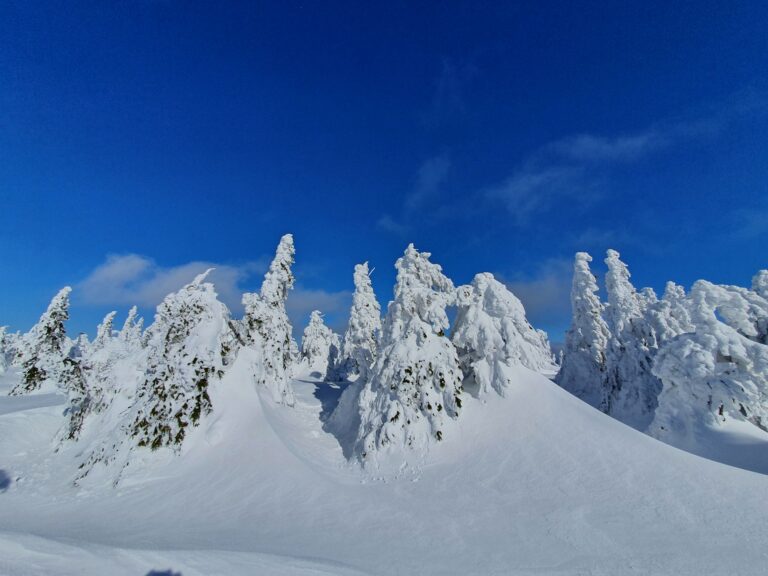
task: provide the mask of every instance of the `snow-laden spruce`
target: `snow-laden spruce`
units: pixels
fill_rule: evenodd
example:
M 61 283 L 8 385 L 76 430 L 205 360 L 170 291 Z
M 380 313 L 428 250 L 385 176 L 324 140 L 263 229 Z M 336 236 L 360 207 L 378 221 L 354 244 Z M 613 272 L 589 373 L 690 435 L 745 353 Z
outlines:
M 46 311 L 40 318 L 37 324 L 25 335 L 18 345 L 17 356 L 14 363 L 20 367 L 22 372 L 21 381 L 10 391 L 10 395 L 20 395 L 41 390 L 52 391 L 60 389 L 66 390 L 72 375 L 64 363 L 68 350 L 64 323 L 69 317 L 69 303 L 70 287 L 63 287 L 51 301 Z
M 607 353 L 605 390 L 606 396 L 605 404 L 601 408 L 607 413 L 639 430 L 645 431 L 653 418 L 662 387 L 661 382 L 652 372 L 652 360 L 657 348 L 656 336 L 646 314 L 654 299 L 638 293 L 631 282 L 629 270 L 617 251 L 608 249 L 605 261 L 608 268 L 605 279 L 608 302 L 605 312 L 610 335 Z
M 440 266 L 429 261 L 429 253 L 417 251 L 411 243 L 396 264 L 397 282 L 384 324 L 381 350 L 369 377 L 360 390 L 358 401 L 360 424 L 353 452 L 363 464 L 380 463 L 387 455 L 404 462 L 424 458 L 431 443 L 442 439 L 447 421 L 457 417 L 461 407 L 462 377 L 456 349 L 444 332 L 449 326 L 445 308 L 455 301 L 455 289 L 451 280 L 443 274 Z
M 303 332 L 301 348 L 302 362 L 309 371 L 319 373 L 322 378 L 332 375 L 338 361 L 341 345 L 339 336 L 324 324 L 322 313 L 316 310 L 311 312 L 309 323 Z
M 142 347 L 144 344 L 142 340 L 144 318 L 138 317 L 138 308 L 134 305 L 130 310 L 121 330 L 118 334 L 118 338 L 125 346 L 125 348 L 132 351 Z
M 209 269 L 177 292 L 167 296 L 157 309 L 155 320 L 151 327 L 145 376 L 136 396 L 133 421 L 130 432 L 136 445 L 155 449 L 165 446 L 180 447 L 190 427 L 197 426 L 202 418 L 213 410 L 208 389 L 218 383 L 236 350 L 237 342 L 230 321 L 230 313 L 226 306 L 218 300 L 213 284 L 205 281 Z
M 266 275 L 259 293 L 247 293 L 243 295 L 243 303 L 245 310 L 243 321 L 246 343 L 263 354 L 263 366 L 255 367 L 253 371 L 257 385 L 264 386 L 270 391 L 274 400 L 287 405 L 294 405 L 294 394 L 291 384 L 292 368 L 299 356 L 298 347 L 292 336 L 292 329 L 286 310 L 286 299 L 294 284 L 294 278 L 291 268 L 294 262 L 295 252 L 292 234 L 286 234 L 281 239 L 274 258 Z
M 146 368 L 146 357 L 142 352 L 142 331 L 143 319 L 137 319 L 137 309 L 134 305 L 129 312 L 120 332 L 113 331 L 115 312 L 109 313 L 97 329 L 97 336 L 93 343 L 89 344 L 86 336 L 81 334 L 70 349 L 69 358 L 77 362 L 77 366 L 69 367 L 80 379 L 67 390 L 68 404 L 65 414 L 69 419 L 59 435 L 61 440 L 71 440 L 78 439 L 88 417 L 92 414 L 99 414 L 108 410 L 118 394 L 133 394 L 133 378 L 126 378 L 126 374 L 133 374 Z
M 734 421 L 748 422 L 768 432 L 768 346 L 762 343 L 761 326 L 768 317 L 768 300 L 753 291 L 733 286 L 721 286 L 699 280 L 691 289 L 690 300 L 691 316 L 695 331 L 678 335 L 661 348 L 654 364 L 654 373 L 663 381 L 663 388 L 653 422 L 648 430 L 652 435 L 686 449 L 694 449 L 707 428 L 719 427 Z
M 510 382 L 509 367 L 521 365 L 535 371 L 550 373 L 556 370 L 551 350 L 545 334 L 534 329 L 527 320 L 524 308 L 519 299 L 489 273 L 480 273 L 475 276 L 471 285 L 458 287 L 457 292 L 458 313 L 452 331 L 452 341 L 458 351 L 461 368 L 465 378 L 463 388 L 477 396 L 484 396 L 492 390 L 503 396 Z
M 368 262 L 354 266 L 354 284 L 355 288 L 348 326 L 344 336 L 341 366 L 341 375 L 345 377 L 356 376 L 362 381 L 366 380 L 371 367 L 376 360 L 381 329 L 381 309 L 374 292 L 371 283 Z
M 94 351 L 108 346 L 114 336 L 113 329 L 114 322 L 117 312 L 115 311 L 110 311 L 104 318 L 97 328 L 97 334 L 91 346 Z
M 585 252 L 579 252 L 575 255 L 571 297 L 572 319 L 571 325 L 566 334 L 561 368 L 555 381 L 562 387 L 591 405 L 598 408 L 606 404 L 605 376 L 607 359 L 606 355 L 610 333 L 603 317 L 603 305 L 599 299 L 597 281 L 590 268 L 591 256 Z

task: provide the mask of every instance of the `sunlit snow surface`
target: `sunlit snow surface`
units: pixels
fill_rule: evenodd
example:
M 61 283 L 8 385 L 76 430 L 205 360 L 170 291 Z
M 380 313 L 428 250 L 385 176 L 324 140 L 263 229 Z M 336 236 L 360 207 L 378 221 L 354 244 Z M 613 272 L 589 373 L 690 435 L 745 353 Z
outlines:
M 117 488 L 96 470 L 80 488 L 72 486 L 77 461 L 70 451 L 53 452 L 64 399 L 46 395 L 11 398 L 5 396 L 11 374 L 0 384 L 0 574 L 123 575 L 302 574 L 635 574 L 759 574 L 768 561 L 768 476 L 727 466 L 669 447 L 594 410 L 543 377 L 522 368 L 513 371 L 514 382 L 505 398 L 490 396 L 485 404 L 468 398 L 458 422 L 432 450 L 422 471 L 384 483 L 346 463 L 338 439 L 323 430 L 323 421 L 335 404 L 341 388 L 303 378 L 295 380 L 296 407 L 279 406 L 242 379 L 243 369 L 235 363 L 211 398 L 216 411 L 190 436 L 181 457 L 160 451 L 129 467 Z

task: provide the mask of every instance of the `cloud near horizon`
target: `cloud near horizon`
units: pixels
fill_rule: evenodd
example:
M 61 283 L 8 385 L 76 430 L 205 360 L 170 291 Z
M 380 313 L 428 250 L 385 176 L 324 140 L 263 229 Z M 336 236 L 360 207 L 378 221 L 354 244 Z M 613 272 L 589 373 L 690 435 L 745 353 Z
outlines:
M 169 294 L 176 291 L 193 280 L 195 276 L 210 268 L 215 268 L 207 279 L 215 285 L 220 300 L 236 315 L 243 314 L 242 295 L 245 291 L 258 289 L 263 275 L 269 266 L 267 258 L 236 265 L 199 261 L 168 267 L 159 266 L 153 259 L 136 254 L 110 255 L 81 281 L 75 285 L 75 296 L 80 304 L 88 306 L 102 306 L 127 307 L 135 305 L 147 309 L 153 309 Z M 316 309 L 327 315 L 329 324 L 338 329 L 345 324 L 352 297 L 351 291 L 334 292 L 297 286 L 288 294 L 287 311 L 296 332 L 300 335 L 302 327 L 307 323 L 310 312 Z
M 136 254 L 109 255 L 109 256 L 80 282 L 75 287 L 75 295 L 82 304 L 97 306 L 111 305 L 116 306 L 129 306 L 136 305 L 140 307 L 154 308 L 169 294 L 176 291 L 193 280 L 195 276 L 210 268 L 215 268 L 208 278 L 215 286 L 220 299 L 232 310 L 241 310 L 242 283 L 255 275 L 262 275 L 268 267 L 266 259 L 248 262 L 238 265 L 223 264 L 204 261 L 195 261 L 175 266 L 163 267 L 150 258 Z

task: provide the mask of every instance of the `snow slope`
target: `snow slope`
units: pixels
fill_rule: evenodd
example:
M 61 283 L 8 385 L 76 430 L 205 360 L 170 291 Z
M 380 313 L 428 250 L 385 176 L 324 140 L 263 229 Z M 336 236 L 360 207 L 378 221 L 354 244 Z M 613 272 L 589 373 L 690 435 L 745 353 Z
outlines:
M 490 397 L 485 403 L 467 396 L 462 414 L 440 443 L 435 444 L 421 475 L 385 482 L 372 479 L 344 459 L 338 440 L 323 430 L 322 422 L 330 413 L 342 389 L 307 378 L 295 379 L 296 406 L 279 406 L 245 379 L 247 358 L 238 359 L 211 395 L 216 411 L 191 433 L 179 458 L 161 450 L 128 469 L 117 488 L 93 475 L 80 489 L 72 486 L 76 461 L 68 452 L 52 453 L 52 439 L 62 422 L 63 403 L 52 405 L 52 396 L 5 397 L 11 375 L 0 380 L 0 574 L 228 574 L 571 574 L 614 575 L 760 574 L 768 557 L 768 477 L 706 460 L 658 442 L 593 409 L 543 377 L 523 368 L 513 369 L 506 398 Z

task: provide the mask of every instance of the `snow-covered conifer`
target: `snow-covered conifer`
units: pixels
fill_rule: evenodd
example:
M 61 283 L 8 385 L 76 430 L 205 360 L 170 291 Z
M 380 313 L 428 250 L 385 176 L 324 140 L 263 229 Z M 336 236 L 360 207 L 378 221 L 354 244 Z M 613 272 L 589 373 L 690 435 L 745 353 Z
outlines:
M 7 326 L 0 326 L 0 374 L 4 374 L 8 364 L 9 348 L 9 340 L 7 337 Z
M 113 329 L 114 319 L 117 313 L 116 311 L 111 311 L 106 315 L 97 329 L 97 334 L 91 346 L 94 351 L 99 350 L 107 346 L 113 337 Z
M 275 401 L 289 405 L 294 404 L 294 394 L 290 382 L 292 365 L 298 360 L 298 347 L 292 336 L 292 329 L 285 306 L 289 290 L 293 288 L 294 278 L 291 268 L 294 262 L 295 249 L 292 235 L 288 234 L 282 237 L 259 293 L 246 293 L 243 297 L 245 312 L 243 322 L 246 342 L 261 352 L 264 365 L 254 370 L 257 384 L 267 387 Z
M 143 318 L 138 318 L 138 309 L 134 305 L 129 311 L 122 328 L 118 334 L 118 338 L 125 346 L 128 350 L 134 350 L 142 347 Z
M 692 288 L 690 297 L 691 315 L 695 331 L 682 333 L 662 347 L 653 366 L 654 373 L 664 382 L 655 416 L 649 430 L 652 435 L 686 449 L 694 449 L 706 427 L 718 427 L 734 420 L 749 422 L 768 432 L 768 346 L 758 342 L 759 336 L 756 319 L 768 313 L 768 301 L 751 291 L 733 286 L 718 286 L 705 281 L 698 281 Z
M 324 322 L 320 311 L 315 310 L 311 313 L 309 323 L 303 333 L 301 353 L 303 362 L 309 370 L 319 372 L 324 378 L 333 372 L 340 348 L 340 339 Z
M 90 354 L 90 348 L 91 346 L 87 334 L 81 332 L 73 342 L 68 353 L 68 357 L 75 359 L 80 359 L 86 357 Z
M 534 329 L 526 319 L 524 307 L 517 297 L 489 273 L 482 273 L 475 276 L 471 285 L 459 287 L 457 291 L 458 313 L 452 331 L 452 341 L 457 350 L 465 380 L 464 388 L 480 397 L 493 390 L 503 396 L 511 380 L 507 368 L 518 365 L 542 372 L 553 372 L 556 368 L 546 335 Z
M 661 381 L 652 373 L 652 360 L 657 346 L 656 335 L 646 313 L 650 303 L 636 291 L 630 280 L 629 270 L 615 250 L 608 250 L 605 262 L 608 268 L 606 276 L 606 290 L 608 297 L 608 305 L 605 310 L 610 336 L 607 354 L 605 387 L 606 400 L 602 408 L 606 413 L 639 430 L 646 430 L 653 417 L 662 387 Z
M 137 393 L 135 411 L 131 431 L 135 444 L 155 449 L 165 446 L 180 447 L 189 428 L 198 425 L 201 419 L 213 409 L 208 390 L 221 378 L 235 351 L 236 342 L 227 307 L 219 301 L 213 285 L 204 281 L 210 270 L 197 277 L 178 292 L 171 294 L 158 306 L 155 321 L 150 328 L 151 334 L 148 347 L 146 375 Z
M 354 266 L 354 284 L 355 288 L 348 326 L 344 336 L 342 358 L 342 375 L 346 377 L 357 375 L 361 382 L 365 380 L 376 358 L 378 349 L 378 343 L 381 331 L 381 310 L 372 288 L 368 266 L 368 262 Z
M 17 395 L 30 393 L 49 385 L 66 388 L 66 383 L 61 378 L 64 367 L 64 360 L 68 351 L 65 349 L 66 335 L 64 323 L 69 318 L 69 295 L 71 291 L 71 287 L 65 287 L 59 291 L 50 303 L 46 311 L 35 326 L 24 337 L 18 353 L 18 363 L 21 367 L 22 373 L 21 381 L 11 390 L 10 395 Z
M 411 456 L 423 457 L 432 441 L 442 439 L 447 418 L 457 418 L 461 407 L 462 377 L 456 349 L 444 333 L 449 325 L 445 309 L 455 301 L 455 289 L 452 282 L 443 274 L 440 266 L 429 261 L 430 253 L 420 253 L 411 244 L 396 264 L 397 276 L 394 299 L 390 304 L 383 328 L 382 347 L 369 379 L 360 390 L 359 399 L 360 425 L 353 451 L 363 463 L 378 462 L 380 454 L 395 452 L 407 462 Z
M 591 256 L 585 252 L 578 252 L 575 256 L 571 294 L 572 322 L 566 335 L 561 368 L 556 378 L 557 384 L 596 408 L 605 405 L 606 393 L 605 386 L 606 355 L 610 334 L 607 326 L 602 316 L 603 306 L 597 294 L 598 290 L 596 279 L 590 269 Z
M 759 295 L 768 300 L 768 270 L 761 270 L 752 278 L 752 291 L 756 292 Z

